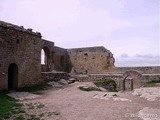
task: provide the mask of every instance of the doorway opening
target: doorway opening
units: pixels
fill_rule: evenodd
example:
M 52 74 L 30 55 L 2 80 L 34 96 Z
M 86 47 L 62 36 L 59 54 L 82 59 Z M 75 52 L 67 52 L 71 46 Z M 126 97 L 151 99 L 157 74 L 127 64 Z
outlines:
M 50 52 L 48 48 L 46 47 L 44 47 L 41 51 L 41 71 L 44 72 L 49 71 L 50 59 Z
M 8 70 L 8 90 L 16 90 L 18 87 L 18 66 L 14 63 L 13 63 L 9 65 Z

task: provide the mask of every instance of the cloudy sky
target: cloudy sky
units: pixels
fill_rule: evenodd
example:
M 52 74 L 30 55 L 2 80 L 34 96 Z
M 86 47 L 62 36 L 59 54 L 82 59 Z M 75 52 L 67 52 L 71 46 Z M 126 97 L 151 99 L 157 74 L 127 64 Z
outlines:
M 38 31 L 42 33 L 43 38 L 51 41 L 55 42 L 56 46 L 67 48 L 83 47 L 98 46 L 104 46 L 111 51 L 116 59 L 115 66 L 153 66 L 160 65 L 160 30 L 159 26 L 160 20 L 160 0 L 0 0 L 0 20 L 8 22 L 22 26 L 22 25 L 26 28 L 33 28 L 33 31 Z

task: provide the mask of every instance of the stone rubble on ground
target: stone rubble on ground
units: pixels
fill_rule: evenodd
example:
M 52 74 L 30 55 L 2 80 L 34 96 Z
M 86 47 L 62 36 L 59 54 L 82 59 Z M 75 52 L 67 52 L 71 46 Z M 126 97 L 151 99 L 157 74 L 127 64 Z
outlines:
M 68 85 L 68 82 L 64 79 L 60 79 L 58 82 L 59 84 L 64 85 Z
M 73 83 L 79 80 L 76 79 L 74 78 L 69 78 L 68 83 L 69 84 Z
M 142 97 L 148 100 L 149 101 L 154 101 L 159 99 L 160 102 L 160 87 L 149 87 L 147 88 L 142 88 L 134 89 L 133 93 L 131 94 L 136 95 Z
M 131 102 L 133 101 L 126 98 L 123 98 L 119 97 L 118 93 L 110 92 L 103 92 L 101 93 L 97 93 L 96 96 L 95 94 L 93 98 L 99 99 L 108 100 L 112 99 L 114 101 L 127 101 Z
M 41 97 L 40 95 L 32 94 L 34 93 L 24 92 L 12 92 L 6 95 L 8 95 L 9 96 L 19 100 L 29 100 Z
M 107 92 L 107 90 L 106 89 L 102 87 L 97 87 L 103 92 Z
M 50 82 L 48 82 L 48 84 L 56 88 L 62 88 L 64 86 L 58 83 L 59 82 L 52 81 Z
M 81 87 L 87 87 L 85 88 L 92 87 L 97 87 L 94 83 L 90 82 L 91 83 L 82 83 L 82 84 L 77 86 L 78 88 Z

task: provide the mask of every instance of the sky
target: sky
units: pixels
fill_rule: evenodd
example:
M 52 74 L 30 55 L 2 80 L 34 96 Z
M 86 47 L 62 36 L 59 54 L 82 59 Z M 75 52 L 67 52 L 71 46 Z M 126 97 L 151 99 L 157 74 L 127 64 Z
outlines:
M 55 42 L 55 45 L 60 47 L 67 48 L 92 47 L 93 46 L 103 46 L 110 50 L 113 54 L 115 59 L 115 66 L 123 67 L 132 66 L 160 66 L 160 29 L 159 25 L 160 21 L 160 0 L 0 0 L 0 20 L 19 25 L 19 26 L 23 26 L 26 28 L 31 28 L 35 31 L 41 32 L 42 38 L 51 41 Z

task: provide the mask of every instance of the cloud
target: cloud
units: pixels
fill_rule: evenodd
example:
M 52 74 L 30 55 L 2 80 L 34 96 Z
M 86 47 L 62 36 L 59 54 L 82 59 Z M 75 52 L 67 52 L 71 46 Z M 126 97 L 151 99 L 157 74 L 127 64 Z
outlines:
M 120 57 L 123 58 L 128 58 L 129 57 L 128 54 L 124 53 L 123 54 L 122 53 Z
M 47 1 L 41 0 L 16 0 L 14 1 L 6 0 L 5 4 L 4 2 L 4 7 L 5 11 L 0 15 L 9 21 L 11 21 L 11 20 L 18 23 L 23 23 L 27 25 L 27 26 L 31 26 L 43 29 L 43 28 L 45 29 L 48 27 L 60 28 L 63 27 L 68 24 L 73 22 L 76 14 L 74 11 L 76 11 L 78 3 L 78 0 L 45 0 Z M 6 17 L 6 14 L 11 15 Z
M 122 67 L 135 66 L 160 66 L 160 55 L 155 55 L 149 54 L 143 55 L 137 54 L 137 55 L 129 57 L 123 57 L 123 55 L 119 57 L 116 58 L 116 66 Z
M 129 24 L 130 23 L 125 20 L 119 20 L 111 17 L 109 12 L 103 9 L 99 9 L 95 10 L 90 8 L 88 8 L 88 5 L 93 3 L 91 1 L 87 4 L 87 2 L 83 0 L 82 1 L 78 0 L 45 0 L 47 1 L 41 0 L 18 0 L 12 1 L 6 0 L 4 7 L 5 11 L 1 13 L 0 17 L 7 21 L 28 27 L 32 27 L 35 30 L 42 32 L 42 35 L 47 39 L 53 40 L 59 45 L 65 47 L 72 47 L 71 44 L 63 44 L 63 42 L 68 43 L 66 42 L 71 42 L 75 45 L 78 46 L 77 42 L 76 41 L 82 40 L 89 41 L 87 40 L 98 36 L 105 36 L 110 33 L 114 30 L 122 28 L 129 25 Z M 54 37 L 58 35 L 60 36 L 58 37 Z M 94 4 L 99 3 L 98 1 Z M 116 2 L 119 3 L 120 6 L 120 2 Z M 98 40 L 94 41 L 97 42 Z M 93 40 L 92 43 L 94 43 Z
M 159 0 L 153 0 L 154 2 L 147 0 L 137 0 L 139 1 L 131 0 L 71 0 L 13 0 L 1 0 L 0 5 L 0 19 L 9 22 L 16 24 L 21 26 L 22 25 L 26 28 L 33 28 L 33 31 L 38 31 L 42 33 L 43 38 L 55 42 L 56 45 L 62 47 L 67 48 L 93 46 L 104 46 L 111 51 L 114 55 L 114 57 L 118 58 L 117 63 L 119 65 L 139 65 L 138 60 L 143 60 L 145 65 L 146 63 L 155 65 L 157 62 L 153 60 L 148 59 L 148 63 L 144 58 L 143 55 L 150 54 L 154 55 L 150 58 L 155 58 L 155 56 L 160 54 L 159 28 L 158 9 L 159 8 L 158 4 Z M 136 56 L 136 54 L 143 56 L 143 57 Z

